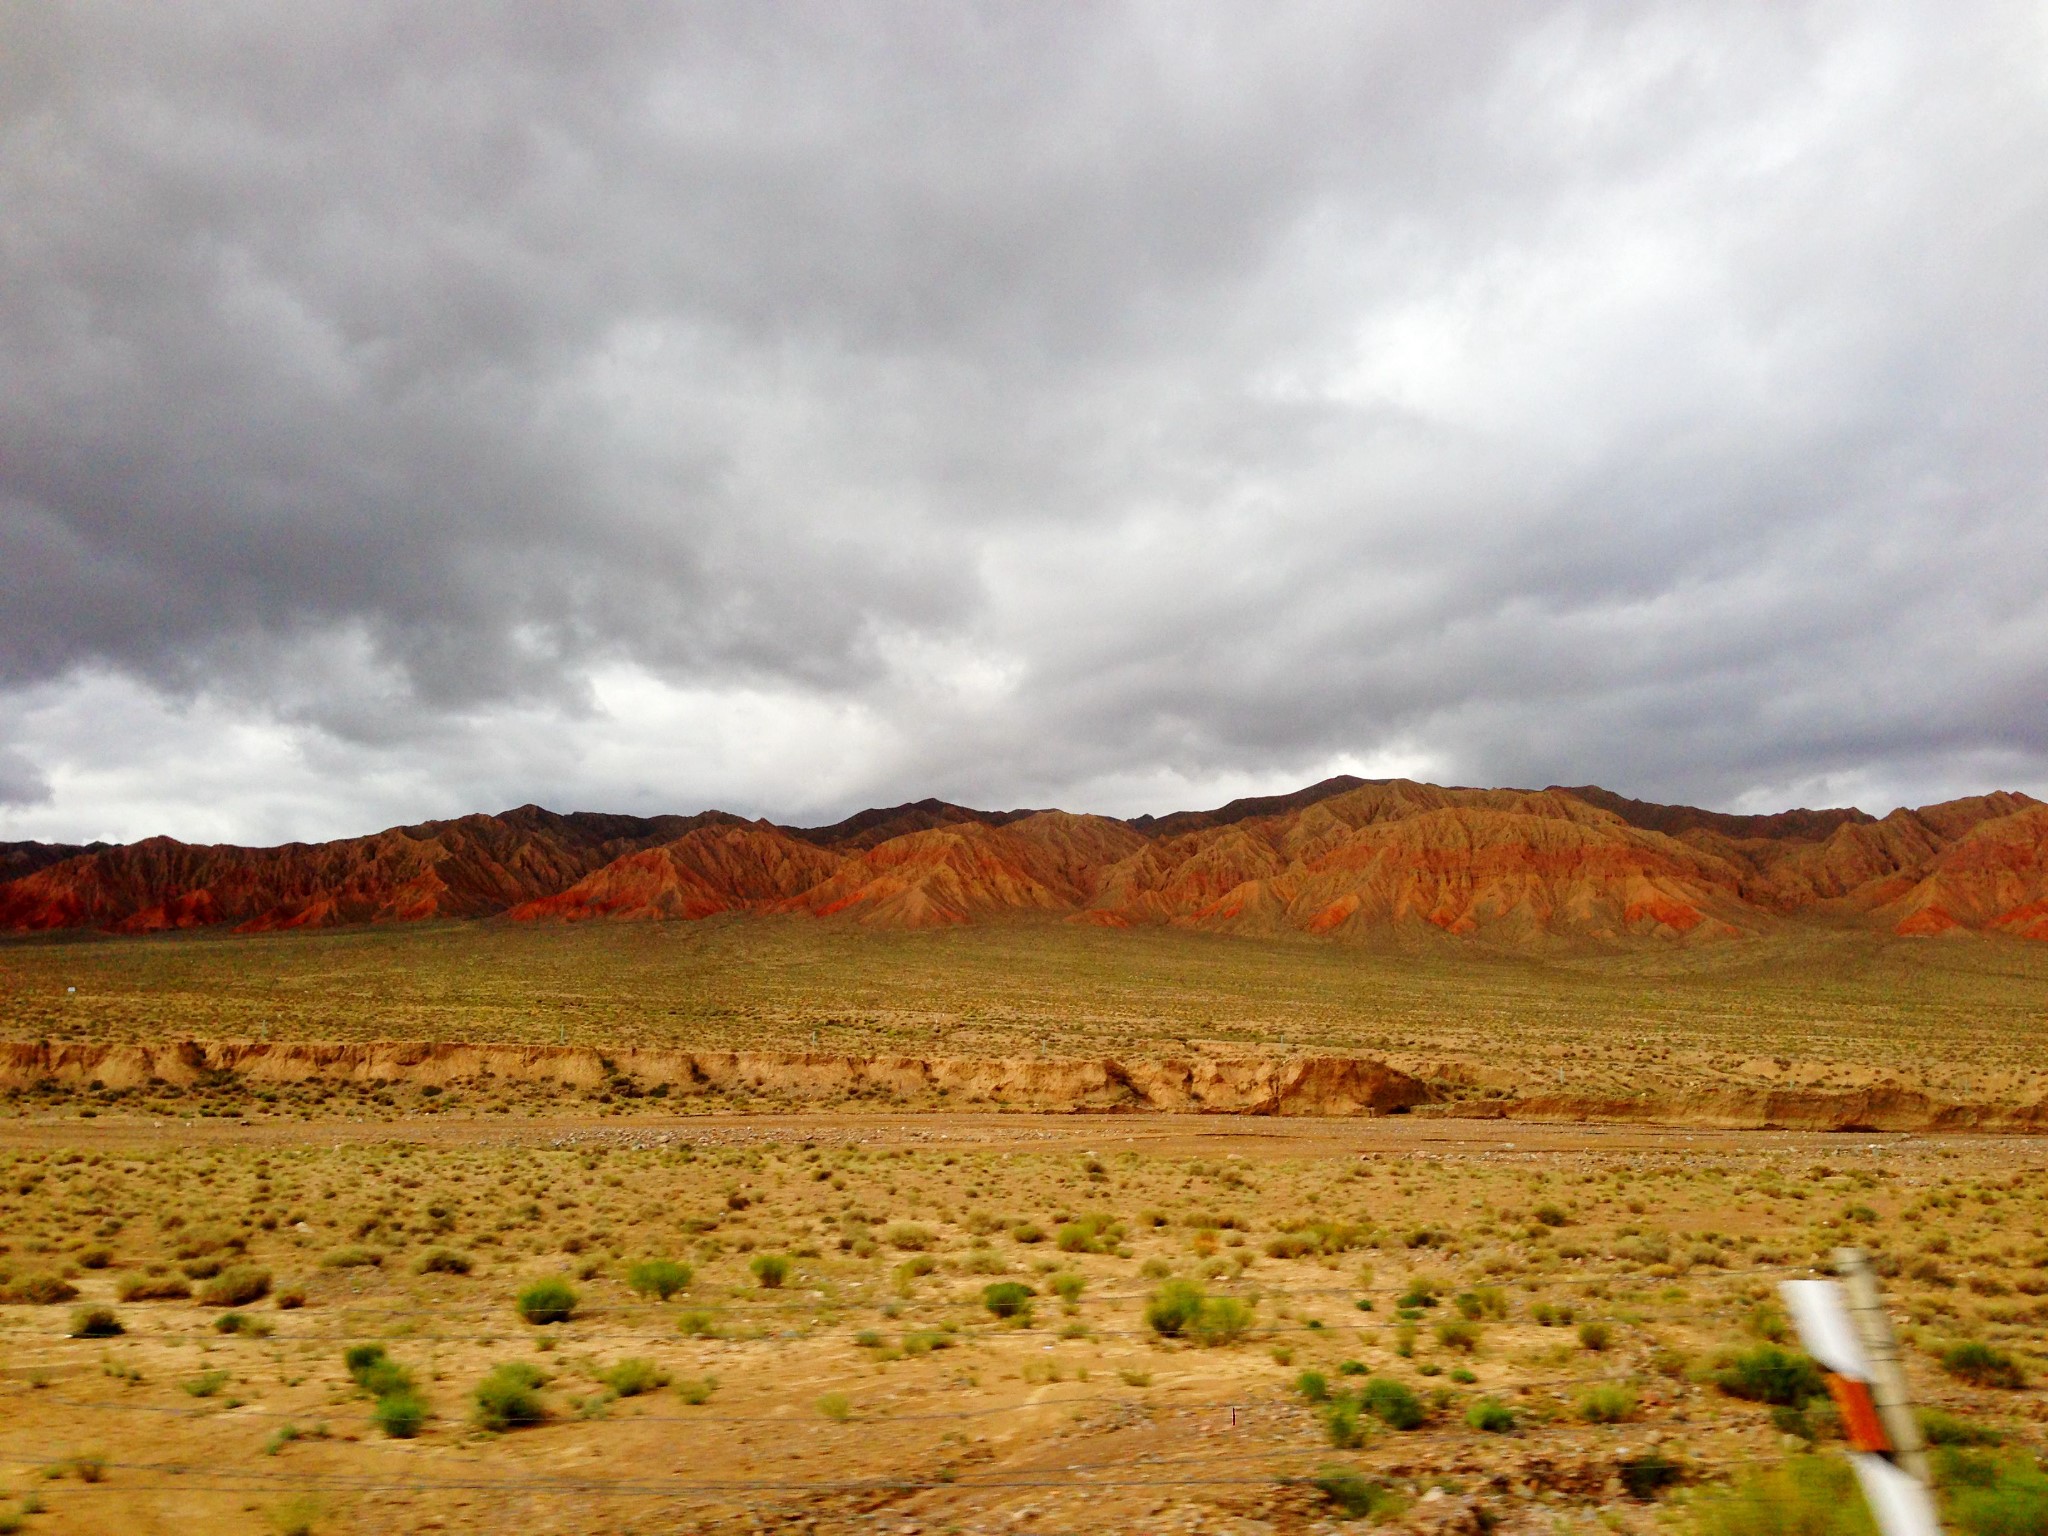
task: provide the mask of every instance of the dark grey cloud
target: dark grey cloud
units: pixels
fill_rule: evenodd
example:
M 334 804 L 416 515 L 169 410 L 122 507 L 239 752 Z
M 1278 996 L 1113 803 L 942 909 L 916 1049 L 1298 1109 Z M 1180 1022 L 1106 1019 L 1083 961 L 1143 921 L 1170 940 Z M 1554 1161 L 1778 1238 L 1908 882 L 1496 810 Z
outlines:
M 2048 30 L 2028 8 L 1966 5 L 818 6 L 11 8 L 0 21 L 0 744 L 0 835 L 299 835 L 529 798 L 638 810 L 716 803 L 788 816 L 912 793 L 1136 810 L 1349 765 L 1478 782 L 1583 782 L 1729 805 L 2048 786 L 2048 541 L 2042 538 L 2048 338 Z

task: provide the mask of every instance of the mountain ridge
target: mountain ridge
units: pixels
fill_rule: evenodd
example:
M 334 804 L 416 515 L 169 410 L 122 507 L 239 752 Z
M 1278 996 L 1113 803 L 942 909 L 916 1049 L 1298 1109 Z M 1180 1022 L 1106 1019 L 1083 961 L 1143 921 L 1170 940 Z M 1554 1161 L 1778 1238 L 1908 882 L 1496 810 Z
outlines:
M 1755 937 L 1791 920 L 1858 920 L 1916 939 L 1978 933 L 2048 941 L 2048 804 L 2004 790 L 1875 817 L 1853 807 L 1745 816 L 1630 799 L 1595 786 L 1485 789 L 1339 776 L 1284 795 L 1240 798 L 1216 809 L 1121 819 L 1051 810 L 981 811 L 932 798 L 864 811 L 828 826 L 800 829 L 716 811 L 652 817 L 547 810 L 535 805 L 386 829 L 363 837 L 262 848 L 187 844 L 163 836 L 123 845 L 0 844 L 0 932 L 93 929 L 122 935 L 219 926 L 240 932 L 453 918 L 499 918 L 511 922 L 692 921 L 726 913 L 821 918 L 887 928 L 945 927 L 1027 914 L 1116 928 L 1163 924 L 1242 934 L 1300 933 L 1346 939 L 1411 929 L 1523 947 L 1563 940 L 1705 942 Z

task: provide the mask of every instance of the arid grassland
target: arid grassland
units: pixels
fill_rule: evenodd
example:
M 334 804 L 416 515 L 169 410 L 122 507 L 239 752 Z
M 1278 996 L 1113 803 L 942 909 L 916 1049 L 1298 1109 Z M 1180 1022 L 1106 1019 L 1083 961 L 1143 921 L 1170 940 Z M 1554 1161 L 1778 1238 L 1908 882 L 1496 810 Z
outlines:
M 1972 1498 L 2023 1499 L 2048 1412 L 2039 1384 L 2048 1365 L 2048 1144 L 2030 1139 L 1863 1138 L 1352 1121 L 873 1115 L 336 1126 L 10 1122 L 0 1146 L 1 1311 L 0 1514 L 33 1531 L 1315 1531 L 1355 1517 L 1428 1530 L 1758 1530 L 1745 1508 L 1843 1510 L 1828 1396 L 1788 1338 L 1772 1287 L 1850 1241 L 1879 1253 L 1965 1530 Z
M 1890 1079 L 1948 1098 L 2036 1102 L 2048 1094 L 2048 945 L 1981 939 L 1903 940 L 1850 929 L 1706 946 L 1507 953 L 1452 939 L 1377 949 L 1312 940 L 1250 940 L 1161 929 L 1109 932 L 1050 921 L 901 934 L 811 921 L 739 920 L 546 928 L 481 922 L 278 935 L 12 941 L 0 947 L 0 1014 L 9 1040 L 386 1040 L 1006 1056 L 1213 1050 L 1367 1053 L 1470 1091 L 1677 1092 L 1730 1083 L 1844 1087 Z

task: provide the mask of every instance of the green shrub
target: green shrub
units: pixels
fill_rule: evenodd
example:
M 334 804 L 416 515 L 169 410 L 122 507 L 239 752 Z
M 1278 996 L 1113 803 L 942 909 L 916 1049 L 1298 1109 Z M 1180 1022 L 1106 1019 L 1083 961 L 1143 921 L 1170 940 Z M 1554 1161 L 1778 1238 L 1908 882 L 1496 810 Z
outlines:
M 1692 1504 L 1698 1536 L 1875 1536 L 1874 1526 L 1848 1464 L 1835 1457 L 1801 1456 L 1773 1467 L 1752 1472 L 1730 1487 L 1705 1491 Z
M 232 1310 L 222 1314 L 215 1320 L 214 1328 L 217 1333 L 260 1338 L 269 1336 L 273 1330 L 271 1324 L 237 1311 Z
M 1516 1428 L 1516 1416 L 1509 1406 L 1492 1397 L 1484 1397 L 1473 1403 L 1467 1414 L 1467 1423 L 1472 1429 L 1487 1433 L 1508 1433 Z
M 630 1397 L 653 1391 L 668 1385 L 671 1379 L 670 1373 L 651 1360 L 638 1357 L 629 1357 L 621 1360 L 604 1372 L 600 1378 L 604 1385 L 619 1397 Z
M 1092 1213 L 1059 1227 L 1056 1237 L 1058 1247 L 1066 1253 L 1099 1253 L 1111 1250 L 1124 1237 L 1125 1227 L 1112 1216 L 1102 1213 Z
M 1069 1270 L 1055 1273 L 1049 1281 L 1054 1292 L 1069 1309 L 1077 1306 L 1086 1285 L 1086 1277 L 1076 1272 Z
M 931 1229 L 914 1223 L 897 1223 L 888 1228 L 885 1238 L 889 1245 L 903 1251 L 923 1252 L 933 1247 L 937 1241 L 937 1236 Z
M 1637 1404 L 1635 1393 L 1626 1387 L 1616 1384 L 1603 1384 L 1591 1388 L 1578 1398 L 1574 1410 L 1577 1417 L 1586 1423 L 1607 1424 L 1625 1422 L 1634 1416 Z
M 1824 1377 L 1812 1359 L 1803 1353 L 1765 1344 L 1726 1358 L 1712 1372 L 1713 1383 L 1725 1394 L 1742 1399 L 1796 1408 L 1803 1407 L 1808 1399 L 1827 1394 Z
M 1199 1318 L 1206 1298 L 1203 1289 L 1191 1280 L 1173 1279 L 1165 1282 L 1150 1295 L 1145 1308 L 1145 1321 L 1154 1332 L 1162 1337 L 1177 1338 L 1186 1333 Z
M 1193 1325 L 1193 1335 L 1205 1346 L 1215 1347 L 1236 1343 L 1251 1327 L 1253 1311 L 1251 1304 L 1236 1297 L 1221 1296 L 1206 1298 Z
M 681 1313 L 677 1319 L 677 1329 L 687 1337 L 718 1337 L 718 1324 L 712 1313 L 703 1310 L 693 1309 Z
M 125 1329 L 112 1309 L 103 1306 L 81 1308 L 73 1313 L 70 1337 L 79 1339 L 113 1337 L 124 1333 Z
M 117 1283 L 116 1292 L 118 1300 L 125 1302 L 188 1298 L 191 1294 L 191 1287 L 183 1278 L 175 1275 L 154 1276 L 143 1274 L 124 1275 Z
M 201 1305 L 230 1307 L 246 1305 L 267 1295 L 271 1288 L 272 1278 L 269 1271 L 258 1267 L 243 1265 L 226 1269 L 200 1287 L 196 1298 Z
M 1029 1285 L 1016 1281 L 999 1281 L 986 1286 L 982 1293 L 983 1302 L 988 1311 L 997 1318 L 1009 1319 L 1029 1316 L 1033 1297 L 1037 1294 Z
M 1445 1347 L 1470 1353 L 1476 1350 L 1482 1331 L 1476 1322 L 1461 1317 L 1447 1320 L 1437 1325 L 1435 1332 L 1438 1342 Z
M 1989 1446 L 2002 1444 L 2007 1437 L 1997 1429 L 1936 1408 L 1921 1409 L 1918 1416 L 1924 1440 L 1931 1446 Z
M 844 1393 L 833 1391 L 821 1395 L 816 1401 L 816 1406 L 821 1415 L 836 1422 L 844 1422 L 851 1416 L 852 1410 L 851 1400 Z
M 181 1383 L 182 1390 L 196 1398 L 209 1398 L 215 1396 L 231 1380 L 228 1371 L 216 1369 L 206 1371 L 191 1379 Z
M 545 1421 L 548 1412 L 538 1396 L 538 1390 L 546 1381 L 545 1375 L 527 1362 L 508 1362 L 495 1367 L 474 1390 L 475 1422 L 485 1430 L 500 1431 L 535 1425 Z
M 469 1275 L 473 1267 L 473 1262 L 469 1255 L 445 1248 L 434 1248 L 420 1258 L 416 1266 L 416 1272 L 421 1274 L 438 1273 L 458 1275 Z
M 715 1390 L 715 1378 L 706 1377 L 702 1378 L 689 1378 L 678 1381 L 675 1386 L 676 1395 L 687 1405 L 700 1406 L 708 1402 Z
M 2018 1363 L 2008 1352 L 1993 1345 L 1973 1340 L 1954 1344 L 1944 1351 L 1941 1358 L 1943 1367 L 1949 1374 L 1974 1386 L 2017 1390 L 2025 1387 L 2026 1379 Z
M 1344 1519 L 1380 1519 L 1398 1513 L 1404 1504 L 1400 1497 L 1382 1484 L 1370 1480 L 1348 1468 L 1334 1467 L 1325 1469 L 1309 1480 L 1309 1484 L 1323 1494 L 1338 1510 Z
M 1364 1442 L 1360 1403 L 1355 1399 L 1347 1396 L 1331 1399 L 1324 1408 L 1322 1414 L 1325 1431 L 1331 1445 L 1337 1449 L 1355 1449 Z
M 1612 1345 L 1612 1331 L 1606 1323 L 1597 1321 L 1587 1321 L 1578 1327 L 1577 1336 L 1581 1345 L 1589 1351 L 1604 1352 Z
M 638 1295 L 654 1295 L 664 1302 L 689 1286 L 693 1277 L 690 1266 L 667 1259 L 652 1259 L 630 1265 L 626 1276 L 629 1287 Z
M 402 1389 L 380 1395 L 372 1412 L 373 1421 L 388 1438 L 411 1439 L 419 1434 L 430 1414 L 424 1399 L 411 1389 Z
M 1304 1399 L 1313 1403 L 1319 1403 L 1327 1400 L 1330 1394 L 1327 1379 L 1319 1372 L 1311 1369 L 1302 1371 L 1296 1379 L 1295 1388 Z
M 515 1304 L 520 1315 L 528 1324 L 543 1325 L 565 1322 L 573 1317 L 580 1299 L 574 1288 L 564 1279 L 557 1277 L 539 1281 L 518 1292 Z
M 409 1371 L 388 1356 L 381 1344 L 363 1344 L 349 1347 L 344 1353 L 344 1364 L 350 1376 L 365 1393 L 378 1398 L 411 1391 L 415 1385 Z
M 2031 1457 L 2020 1455 L 1990 1456 L 1950 1448 L 1937 1452 L 1934 1469 L 1936 1482 L 1944 1489 L 1949 1523 L 1967 1536 L 2048 1536 L 2048 1476 Z
M 779 1254 L 762 1253 L 755 1256 L 750 1263 L 750 1270 L 760 1287 L 768 1289 L 777 1289 L 782 1287 L 790 1271 L 789 1257 Z
M 1366 1379 L 1361 1388 L 1360 1401 L 1364 1410 L 1396 1432 L 1419 1429 L 1426 1420 L 1426 1413 L 1420 1401 L 1412 1391 L 1404 1385 L 1388 1378 L 1375 1377 Z

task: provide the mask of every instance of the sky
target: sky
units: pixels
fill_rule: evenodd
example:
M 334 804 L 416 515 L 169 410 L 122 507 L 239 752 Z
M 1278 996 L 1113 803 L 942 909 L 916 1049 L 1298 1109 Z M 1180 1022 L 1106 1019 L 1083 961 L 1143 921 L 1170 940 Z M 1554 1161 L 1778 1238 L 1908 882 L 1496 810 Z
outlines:
M 643 813 L 719 808 L 803 824 L 916 797 L 1138 815 L 1292 788 L 1337 772 L 1483 785 L 1583 784 L 1726 809 L 1917 804 L 2001 787 L 2048 794 L 2048 12 L 2022 3 L 1486 3 L 830 4 L 75 4 L 0 8 L 0 839 L 312 840 L 519 803 Z

